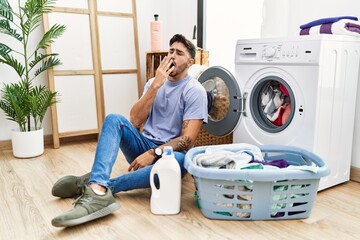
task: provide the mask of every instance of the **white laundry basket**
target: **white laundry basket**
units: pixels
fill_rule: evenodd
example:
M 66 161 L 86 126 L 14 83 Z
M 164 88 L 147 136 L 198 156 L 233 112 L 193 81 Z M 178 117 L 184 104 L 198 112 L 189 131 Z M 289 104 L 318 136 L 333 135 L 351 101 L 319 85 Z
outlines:
M 330 171 L 325 162 L 320 159 L 317 155 L 300 148 L 285 146 L 265 145 L 260 147 L 262 153 L 265 161 L 284 159 L 291 165 L 308 165 L 315 163 L 318 168 L 317 173 L 296 169 L 250 169 L 244 170 L 207 168 L 196 165 L 192 160 L 197 154 L 204 153 L 208 146 L 196 147 L 188 151 L 185 157 L 184 166 L 187 170 L 195 179 L 196 196 L 198 205 L 204 216 L 213 219 L 242 220 L 265 220 L 298 219 L 309 217 L 317 194 L 320 178 L 329 175 Z M 222 146 L 226 147 L 227 145 L 218 145 L 217 147 Z

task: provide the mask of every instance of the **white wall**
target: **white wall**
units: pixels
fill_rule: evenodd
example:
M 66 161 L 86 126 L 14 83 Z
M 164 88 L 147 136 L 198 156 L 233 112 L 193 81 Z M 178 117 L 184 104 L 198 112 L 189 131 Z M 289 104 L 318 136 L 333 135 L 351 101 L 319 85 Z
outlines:
M 288 0 L 264 0 L 264 7 L 263 12 L 264 18 L 261 37 L 272 37 L 295 36 L 299 36 L 300 25 L 321 18 L 344 16 L 356 16 L 360 18 L 360 1 L 356 0 L 345 0 L 341 1 L 331 0 Z
M 261 29 L 261 37 L 284 37 L 288 35 L 289 12 L 289 8 L 290 0 L 264 0 L 263 5 L 262 13 L 263 19 Z
M 238 39 L 253 38 L 259 38 L 261 33 L 262 15 L 262 10 L 263 0 L 205 0 L 205 19 L 206 21 L 204 29 L 205 33 L 204 48 L 209 51 L 209 64 L 212 66 L 219 65 L 224 67 L 233 72 L 234 68 L 234 58 L 236 43 Z

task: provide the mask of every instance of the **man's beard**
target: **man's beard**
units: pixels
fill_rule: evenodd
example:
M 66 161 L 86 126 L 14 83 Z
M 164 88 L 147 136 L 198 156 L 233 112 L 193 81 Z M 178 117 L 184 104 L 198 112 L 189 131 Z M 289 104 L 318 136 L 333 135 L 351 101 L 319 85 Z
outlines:
M 187 63 L 185 63 L 181 65 L 177 65 L 173 71 L 169 74 L 169 76 L 174 77 L 175 77 L 183 72 L 187 67 Z

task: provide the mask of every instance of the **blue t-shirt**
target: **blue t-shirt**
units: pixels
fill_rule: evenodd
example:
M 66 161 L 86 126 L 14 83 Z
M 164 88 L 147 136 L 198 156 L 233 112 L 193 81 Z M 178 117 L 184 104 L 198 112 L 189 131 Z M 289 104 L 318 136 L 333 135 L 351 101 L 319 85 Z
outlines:
M 182 125 L 184 120 L 202 119 L 205 124 L 208 120 L 207 103 L 207 97 L 206 92 L 202 85 L 196 79 L 191 77 L 189 75 L 181 80 L 174 82 L 166 80 L 162 86 L 159 89 L 155 98 L 148 117 L 143 128 L 143 134 L 155 143 L 160 145 L 181 135 L 182 131 Z M 152 83 L 154 79 L 150 79 L 145 86 L 143 94 L 144 95 Z

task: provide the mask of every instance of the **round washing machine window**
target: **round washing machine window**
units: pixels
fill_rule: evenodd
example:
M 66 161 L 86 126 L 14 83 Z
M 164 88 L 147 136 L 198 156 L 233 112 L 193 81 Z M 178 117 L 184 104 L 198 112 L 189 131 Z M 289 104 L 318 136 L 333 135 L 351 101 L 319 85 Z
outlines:
M 280 132 L 286 128 L 290 123 L 294 117 L 295 109 L 295 100 L 294 95 L 290 87 L 286 81 L 276 76 L 267 76 L 256 83 L 251 93 L 249 101 L 250 101 L 250 105 L 251 113 L 257 125 L 262 129 L 267 132 L 273 133 Z
M 203 125 L 203 129 L 214 136 L 224 136 L 230 134 L 238 124 L 241 114 L 240 110 L 242 105 L 240 89 L 233 75 L 225 68 L 218 66 L 214 66 L 207 69 L 199 76 L 198 80 L 206 90 L 208 99 L 208 124 Z
M 229 90 L 224 80 L 216 76 L 212 78 L 207 80 L 203 83 L 202 84 L 205 89 L 206 89 L 208 96 L 208 118 L 212 121 L 218 122 L 219 121 L 223 120 L 226 116 L 229 110 L 230 103 Z

